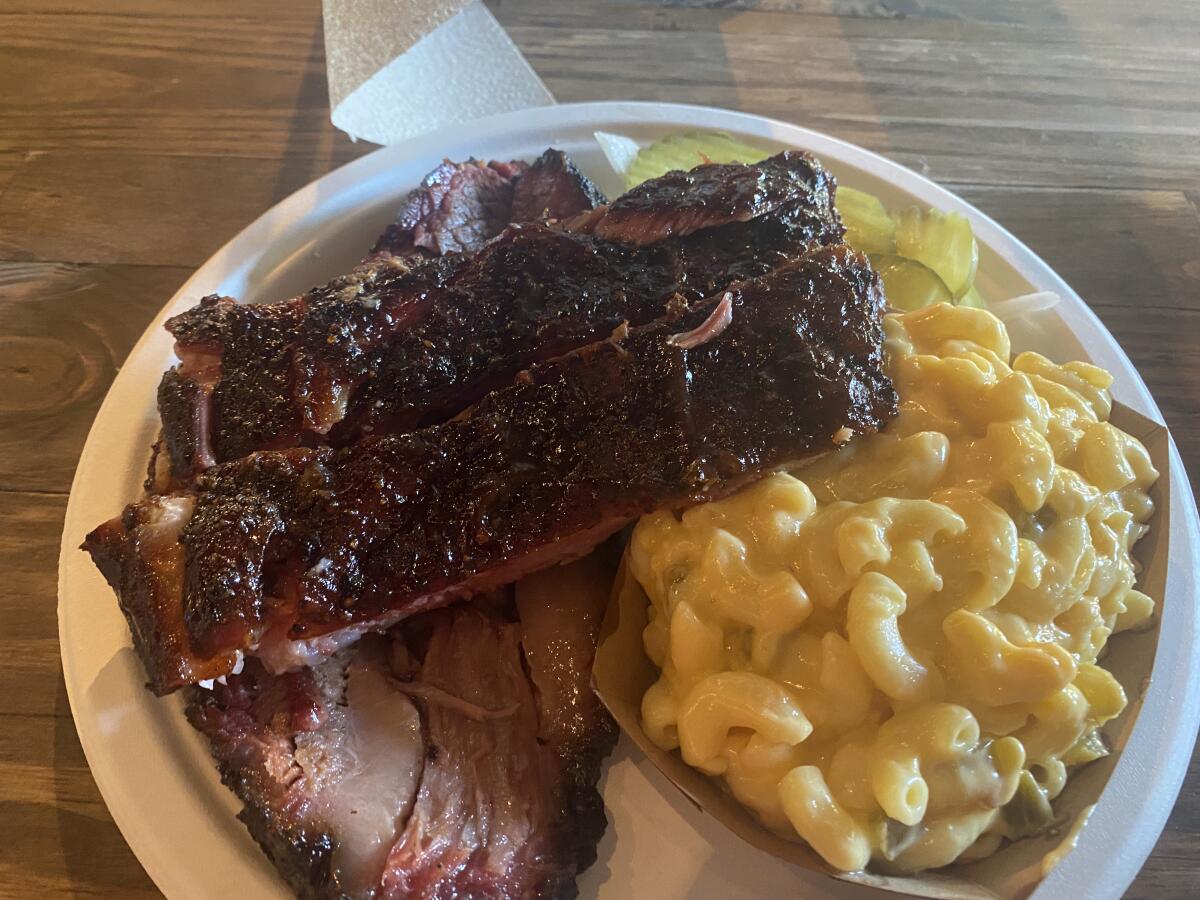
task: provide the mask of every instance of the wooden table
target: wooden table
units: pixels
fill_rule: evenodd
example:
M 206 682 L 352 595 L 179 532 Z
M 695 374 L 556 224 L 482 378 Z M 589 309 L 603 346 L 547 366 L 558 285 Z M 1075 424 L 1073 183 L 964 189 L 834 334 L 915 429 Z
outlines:
M 351 143 L 328 122 L 320 3 L 276 0 L 4 0 L 0 7 L 0 520 L 0 896 L 158 895 L 112 823 L 82 757 L 65 698 L 56 641 L 55 572 L 62 517 L 76 460 L 97 407 L 133 341 L 191 271 L 255 216 L 304 183 L 373 148 Z M 877 150 L 963 194 L 1033 247 L 1089 301 L 1136 363 L 1166 415 L 1194 482 L 1200 474 L 1200 101 L 1200 6 L 1181 0 L 1009 0 L 796 0 L 561 3 L 557 0 L 489 0 L 492 9 L 560 100 L 642 99 L 714 104 L 792 120 Z M 1200 897 L 1200 774 L 1195 765 L 1166 830 L 1129 896 Z

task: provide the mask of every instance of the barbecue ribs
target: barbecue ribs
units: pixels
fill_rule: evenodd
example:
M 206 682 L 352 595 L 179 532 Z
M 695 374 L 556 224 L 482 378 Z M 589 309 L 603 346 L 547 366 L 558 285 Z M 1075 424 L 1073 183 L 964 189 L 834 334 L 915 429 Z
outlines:
M 722 295 L 639 328 L 619 327 L 610 338 L 535 365 L 456 419 L 410 433 L 365 437 L 345 449 L 305 448 L 255 453 L 201 474 L 193 490 L 143 500 L 89 534 L 85 545 L 117 593 L 155 692 L 232 672 L 240 652 L 257 654 L 276 670 L 317 659 L 362 634 L 422 611 L 515 581 L 522 575 L 576 557 L 641 514 L 663 507 L 677 508 L 719 496 L 773 469 L 833 449 L 840 435 L 873 432 L 896 412 L 896 395 L 882 368 L 882 293 L 879 280 L 864 257 L 843 246 L 817 250 L 762 277 L 737 283 Z
M 737 164 L 700 167 L 689 183 L 713 204 L 719 199 L 738 205 L 719 213 L 676 198 L 677 191 L 659 190 L 658 203 L 626 204 L 625 197 L 597 210 L 600 220 L 576 225 L 593 232 L 612 220 L 611 239 L 534 224 L 511 226 L 478 253 L 423 261 L 382 258 L 303 296 L 279 303 L 248 306 L 216 295 L 168 322 L 182 363 L 165 375 L 158 393 L 164 436 L 150 484 L 159 491 L 184 484 L 211 464 L 237 459 L 257 450 L 320 444 L 346 445 L 365 434 L 403 432 L 450 419 L 531 364 L 602 338 L 623 321 L 638 326 L 660 317 L 677 298 L 693 302 L 716 294 L 736 280 L 756 277 L 804 254 L 811 245 L 838 243 L 844 232 L 833 204 L 833 179 L 808 155 L 789 151 L 754 167 Z M 536 204 L 554 201 L 561 187 L 553 180 L 551 192 L 536 191 Z M 518 188 L 537 176 L 542 160 L 517 181 Z M 647 244 L 647 232 L 680 234 Z

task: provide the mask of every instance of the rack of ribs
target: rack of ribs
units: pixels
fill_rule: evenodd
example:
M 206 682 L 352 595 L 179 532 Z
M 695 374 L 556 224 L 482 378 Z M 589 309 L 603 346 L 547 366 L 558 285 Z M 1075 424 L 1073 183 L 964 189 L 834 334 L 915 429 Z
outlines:
M 605 339 L 533 365 L 452 420 L 406 433 L 368 434 L 346 448 L 304 447 L 258 452 L 203 472 L 190 489 L 143 500 L 89 534 L 85 545 L 117 594 L 155 692 L 232 673 L 247 653 L 277 671 L 318 660 L 369 631 L 385 628 L 406 617 L 508 584 L 534 571 L 577 557 L 642 514 L 661 508 L 680 508 L 728 493 L 758 476 L 833 449 L 850 435 L 874 432 L 896 413 L 897 398 L 882 365 L 882 288 L 866 258 L 842 246 L 818 248 L 759 277 L 734 283 L 716 297 L 675 309 L 641 327 L 619 326 Z
M 839 243 L 844 231 L 833 204 L 834 181 L 810 155 L 788 151 L 754 166 L 735 164 L 702 166 L 685 176 L 675 172 L 557 226 L 541 223 L 513 224 L 476 252 L 425 259 L 374 258 L 352 273 L 290 301 L 252 306 L 214 295 L 168 322 L 181 364 L 166 373 L 158 391 L 163 434 L 147 486 L 160 491 L 184 485 L 205 468 L 259 450 L 321 445 L 345 446 L 369 434 L 406 432 L 451 419 L 529 366 L 600 339 L 624 321 L 634 326 L 652 322 L 676 305 L 714 296 L 736 281 L 760 276 L 807 253 L 811 247 Z M 542 160 L 515 182 L 523 214 L 543 203 L 560 203 L 561 181 L 532 182 Z M 522 201 L 522 183 L 552 187 Z

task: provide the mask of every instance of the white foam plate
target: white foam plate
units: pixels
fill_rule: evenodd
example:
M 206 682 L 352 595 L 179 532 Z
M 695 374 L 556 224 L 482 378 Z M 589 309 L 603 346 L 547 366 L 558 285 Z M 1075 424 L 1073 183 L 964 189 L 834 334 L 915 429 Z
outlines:
M 721 129 L 765 146 L 806 148 L 821 158 L 843 183 L 873 192 L 890 205 L 924 204 L 969 215 L 982 248 L 978 282 L 985 296 L 997 298 L 1049 289 L 1064 298 L 1052 314 L 1011 326 L 1016 347 L 1040 350 L 1055 359 L 1085 358 L 1114 373 L 1116 398 L 1160 422 L 1161 413 L 1125 353 L 1078 296 L 1042 260 L 986 216 L 934 183 L 870 152 L 801 127 L 729 111 L 667 104 L 591 103 L 528 110 L 469 123 L 372 153 L 308 185 L 267 212 L 201 266 L 150 325 L 120 371 L 92 427 L 72 485 L 60 556 L 59 613 L 63 670 L 75 722 L 94 777 L 121 832 L 151 877 L 170 899 L 221 897 L 280 898 L 290 895 L 235 817 L 239 805 L 219 781 L 203 741 L 185 722 L 178 696 L 159 701 L 143 688 L 145 678 L 110 590 L 79 546 L 86 532 L 138 495 L 157 420 L 154 391 L 162 372 L 175 360 L 162 321 L 215 292 L 254 301 L 280 299 L 300 292 L 352 267 L 395 213 L 399 199 L 442 158 L 532 159 L 549 145 L 565 150 L 613 196 L 621 189 L 591 135 L 598 130 L 628 135 L 644 143 L 683 129 Z M 1169 473 L 1179 508 L 1172 510 L 1171 568 L 1153 677 L 1137 726 L 1076 850 L 1043 883 L 1035 896 L 1118 897 L 1134 877 L 1161 831 L 1185 773 L 1200 717 L 1197 653 L 1200 642 L 1192 579 L 1200 538 L 1194 501 L 1179 456 L 1173 448 Z M 611 824 L 599 848 L 599 861 L 579 881 L 584 898 L 756 898 L 776 896 L 859 897 L 874 893 L 784 865 L 749 848 L 695 811 L 627 742 L 620 743 L 601 784 Z

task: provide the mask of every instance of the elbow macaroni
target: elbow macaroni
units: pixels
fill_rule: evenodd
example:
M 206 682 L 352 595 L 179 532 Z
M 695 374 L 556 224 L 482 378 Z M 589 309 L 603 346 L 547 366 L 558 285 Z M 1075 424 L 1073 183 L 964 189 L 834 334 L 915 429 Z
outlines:
M 940 304 L 884 319 L 889 368 L 901 398 L 900 415 L 883 432 L 852 443 L 791 475 L 776 474 L 722 501 L 641 519 L 628 549 L 629 568 L 651 600 L 644 647 L 662 675 L 642 699 L 643 722 L 650 739 L 707 773 L 723 777 L 735 797 L 779 833 L 799 835 L 834 867 L 853 871 L 874 862 L 894 870 L 916 870 L 982 855 L 1039 827 L 1072 766 L 1105 753 L 1098 729 L 1126 706 L 1121 685 L 1096 662 L 1110 635 L 1149 618 L 1154 603 L 1137 589 L 1131 552 L 1153 510 L 1147 491 L 1157 476 L 1144 446 L 1107 423 L 1109 374 L 1084 363 L 1055 364 L 1034 353 L 1011 356 L 1005 327 L 988 312 Z

